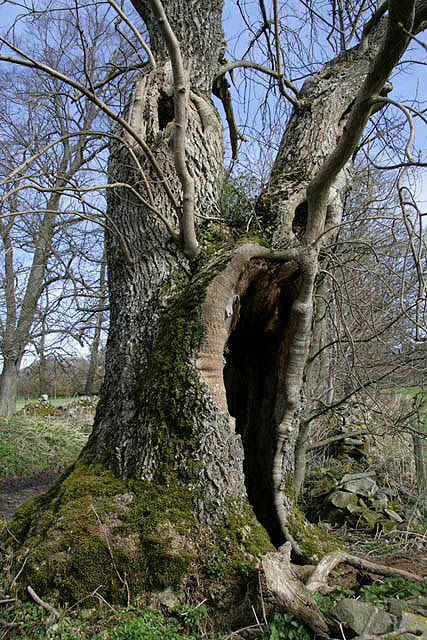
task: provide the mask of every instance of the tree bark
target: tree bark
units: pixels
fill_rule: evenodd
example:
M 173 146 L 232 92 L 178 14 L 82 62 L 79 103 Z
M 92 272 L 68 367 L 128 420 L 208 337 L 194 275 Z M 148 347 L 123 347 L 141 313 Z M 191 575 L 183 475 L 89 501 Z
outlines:
M 313 303 L 321 247 L 334 239 L 334 228 L 341 223 L 344 196 L 351 174 L 345 127 L 385 36 L 382 21 L 361 45 L 329 62 L 319 73 L 306 82 L 283 138 L 268 186 L 258 202 L 258 215 L 266 228 L 272 249 L 244 239 L 234 245 L 225 229 L 205 219 L 217 213 L 223 170 L 222 124 L 209 96 L 224 53 L 220 1 L 164 0 L 168 20 L 179 42 L 189 83 L 185 148 L 188 171 L 195 183 L 195 208 L 201 251 L 191 260 L 179 232 L 184 196 L 175 165 L 174 142 L 175 106 L 171 67 L 159 22 L 153 17 L 148 0 L 132 2 L 147 25 L 157 67 L 144 72 L 134 88 L 125 117 L 151 152 L 150 162 L 124 130 L 116 131 L 123 143 L 113 142 L 110 157 L 110 181 L 131 186 L 108 189 L 108 215 L 127 244 L 128 256 L 116 235 L 107 234 L 110 316 L 105 378 L 92 435 L 78 462 L 47 496 L 20 510 L 9 526 L 16 538 L 25 542 L 17 558 L 29 551 L 22 577 L 41 593 L 53 593 L 70 602 L 104 584 L 106 599 L 120 600 L 124 592 L 140 594 L 172 588 L 182 591 L 206 576 L 210 550 L 219 547 L 234 559 L 243 558 L 254 569 L 254 557 L 271 545 L 262 525 L 276 546 L 288 538 L 295 553 L 317 561 L 327 546 L 296 508 L 294 483 L 295 451 L 304 396 L 303 377 L 312 335 Z M 328 167 L 325 192 L 314 182 L 326 163 Z M 329 162 L 343 139 L 348 153 L 341 152 L 336 162 Z M 88 552 L 93 560 L 90 576 L 85 570 Z M 229 583 L 236 594 L 237 575 L 227 564 L 234 579 Z M 379 93 L 387 77 L 376 78 Z M 112 572 L 105 578 L 105 562 Z
M 12 416 L 16 411 L 16 402 L 19 374 L 21 357 L 8 356 L 4 354 L 3 368 L 0 380 L 0 415 L 5 416 Z
M 93 393 L 94 385 L 98 368 L 99 356 L 99 352 L 104 313 L 103 311 L 99 311 L 96 317 L 95 330 L 91 347 L 89 365 L 87 373 L 84 391 L 85 395 L 90 395 Z M 100 279 L 99 283 L 100 299 L 99 301 L 102 306 L 106 300 L 106 273 L 105 250 L 104 252 L 103 261 L 100 268 Z

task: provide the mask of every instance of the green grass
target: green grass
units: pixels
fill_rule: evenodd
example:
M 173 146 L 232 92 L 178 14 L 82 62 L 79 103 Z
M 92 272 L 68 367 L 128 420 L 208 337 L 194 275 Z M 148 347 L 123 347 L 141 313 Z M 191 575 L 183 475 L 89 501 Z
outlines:
M 73 462 L 86 442 L 93 416 L 88 413 L 85 418 L 56 417 L 48 416 L 26 416 L 16 415 L 10 418 L 0 418 L 0 458 L 2 462 L 0 470 L 0 478 L 19 475 L 30 475 L 44 470 L 61 469 Z

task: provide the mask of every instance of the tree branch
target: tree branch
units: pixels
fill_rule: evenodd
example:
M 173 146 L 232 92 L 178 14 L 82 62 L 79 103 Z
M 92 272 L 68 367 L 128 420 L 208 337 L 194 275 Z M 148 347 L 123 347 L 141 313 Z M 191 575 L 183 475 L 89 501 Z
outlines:
M 373 106 L 390 74 L 407 48 L 410 38 L 406 35 L 405 30 L 411 31 L 414 23 L 415 11 L 415 0 L 390 0 L 387 30 L 381 49 L 371 64 L 369 72 L 352 108 L 348 121 L 338 144 L 307 187 L 308 213 L 307 229 L 303 240 L 304 244 L 314 243 L 323 229 L 330 188 L 345 165 L 351 157 L 357 146 Z
M 180 224 L 184 253 L 189 257 L 195 257 L 198 253 L 198 244 L 195 229 L 195 218 L 194 214 L 195 204 L 195 193 L 194 180 L 188 170 L 186 159 L 186 143 L 187 113 L 189 90 L 189 84 L 184 67 L 179 43 L 170 25 L 163 7 L 161 0 L 150 0 L 150 5 L 155 16 L 158 20 L 168 49 L 172 65 L 174 85 L 175 118 L 174 127 L 174 156 L 175 166 L 183 191 L 183 203 Z

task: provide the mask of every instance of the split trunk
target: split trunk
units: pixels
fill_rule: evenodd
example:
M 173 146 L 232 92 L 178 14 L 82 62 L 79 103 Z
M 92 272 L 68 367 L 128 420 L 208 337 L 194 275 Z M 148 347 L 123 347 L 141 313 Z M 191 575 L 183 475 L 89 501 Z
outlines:
M 186 147 L 187 166 L 195 182 L 195 209 L 200 252 L 196 258 L 187 258 L 153 207 L 177 230 L 180 215 L 164 188 L 167 181 L 172 193 L 181 193 L 174 163 L 174 104 L 171 66 L 158 23 L 145 1 L 133 1 L 146 23 L 158 67 L 143 74 L 134 88 L 125 117 L 150 149 L 161 170 L 161 174 L 146 159 L 130 135 L 119 129 L 110 154 L 110 181 L 120 186 L 108 191 L 108 213 L 111 229 L 107 236 L 107 252 L 111 323 L 107 347 L 105 380 L 91 437 L 79 460 L 50 493 L 21 509 L 9 525 L 14 535 L 21 543 L 20 557 L 27 557 L 22 577 L 41 594 L 55 593 L 62 601 L 72 602 L 99 589 L 103 596 L 114 601 L 174 588 L 177 594 L 197 589 L 228 588 L 236 595 L 253 574 L 257 555 L 290 540 L 296 553 L 317 561 L 328 546 L 296 509 L 294 487 L 294 456 L 298 433 L 304 366 L 311 339 L 313 303 L 319 253 L 307 247 L 303 260 L 280 260 L 264 243 L 276 250 L 304 246 L 308 209 L 306 192 L 308 184 L 336 145 L 377 48 L 374 38 L 369 49 L 356 49 L 333 60 L 303 86 L 300 107 L 294 111 L 284 135 L 270 181 L 259 200 L 258 217 L 265 230 L 263 241 L 245 236 L 236 241 L 226 225 L 209 219 L 220 217 L 220 192 L 224 181 L 222 123 L 210 98 L 213 82 L 223 59 L 225 45 L 221 25 L 222 2 L 218 0 L 164 1 L 170 23 L 180 43 L 190 85 Z M 322 229 L 329 242 L 341 220 L 344 196 L 351 172 L 344 167 L 331 189 Z

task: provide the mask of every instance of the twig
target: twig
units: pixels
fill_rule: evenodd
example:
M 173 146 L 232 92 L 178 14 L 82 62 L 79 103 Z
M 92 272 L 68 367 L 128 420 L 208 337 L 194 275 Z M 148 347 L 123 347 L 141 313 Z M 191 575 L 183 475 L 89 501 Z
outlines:
M 259 570 L 258 574 L 258 578 L 260 593 L 262 611 L 263 615 L 263 619 L 266 626 L 268 625 L 265 608 L 265 605 L 263 595 L 261 579 L 261 573 Z
M 61 617 L 59 612 L 50 605 L 41 599 L 30 586 L 27 586 L 27 590 L 28 592 L 35 602 L 39 605 L 49 613 L 58 619 Z
M 160 26 L 170 57 L 173 75 L 175 115 L 174 128 L 174 162 L 177 175 L 182 187 L 183 195 L 182 211 L 180 218 L 180 226 L 184 253 L 189 257 L 194 257 L 198 254 L 199 248 L 195 230 L 195 189 L 194 180 L 187 167 L 186 148 L 187 110 L 188 106 L 189 86 L 188 76 L 190 69 L 186 73 L 179 43 L 169 22 L 161 0 L 150 0 L 150 6 Z
M 21 568 L 16 575 L 12 581 L 9 587 L 9 590 L 13 590 L 12 589 L 15 583 L 19 577 L 23 570 L 25 566 L 28 559 L 28 554 L 25 558 Z
M 117 616 L 119 615 L 118 612 L 100 593 L 96 592 L 96 594 L 94 591 L 96 597 L 103 603 L 109 607 L 116 617 Z
M 10 530 L 7 525 L 6 521 L 5 520 L 4 526 L 8 535 L 12 537 L 18 544 L 22 544 L 20 542 L 14 535 Z
M 253 604 L 251 605 L 252 611 L 253 613 L 257 624 L 259 625 L 262 623 L 260 623 L 255 609 L 253 605 Z
M 261 624 L 256 624 L 254 625 L 250 625 L 237 630 L 230 633 L 225 639 L 226 640 L 230 640 L 233 638 L 237 638 L 241 637 L 238 634 L 242 632 L 247 631 L 258 629 L 260 629 L 264 626 Z
M 1 626 L 9 629 L 16 628 L 22 625 L 24 623 L 20 622 L 7 622 L 2 619 L 0 619 L 0 624 Z
M 70 607 L 69 606 L 69 610 L 71 610 L 79 605 L 86 600 L 92 597 L 98 596 L 99 594 L 97 593 L 99 589 L 103 587 L 104 585 L 101 584 L 90 594 L 79 600 Z
M 148 57 L 153 69 L 156 69 L 156 62 L 150 49 L 143 38 L 139 31 L 134 24 L 121 9 L 114 0 L 108 0 L 108 2 L 116 11 L 120 17 L 129 27 L 132 30 Z
M 112 561 L 113 567 L 117 576 L 119 580 L 126 589 L 127 599 L 127 605 L 129 608 L 130 602 L 130 593 L 128 584 L 126 578 L 122 578 L 121 574 L 120 574 L 116 565 L 114 557 L 106 530 L 101 521 L 97 513 L 93 504 L 92 503 L 91 508 L 95 515 L 102 531 L 104 535 L 109 553 Z M 101 594 L 96 593 L 97 596 L 102 598 Z

